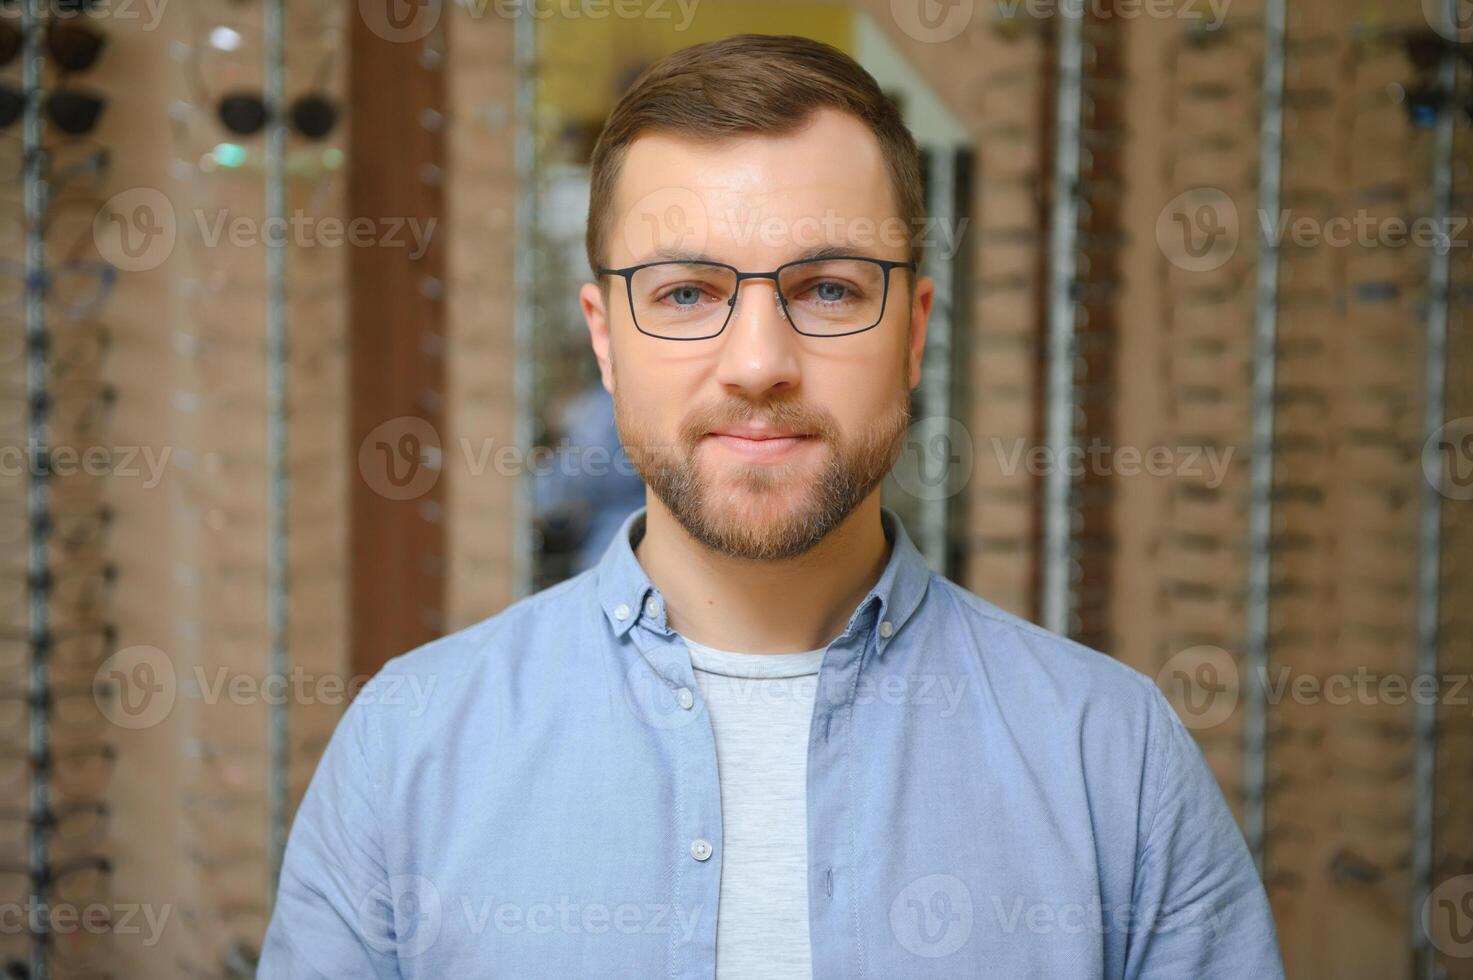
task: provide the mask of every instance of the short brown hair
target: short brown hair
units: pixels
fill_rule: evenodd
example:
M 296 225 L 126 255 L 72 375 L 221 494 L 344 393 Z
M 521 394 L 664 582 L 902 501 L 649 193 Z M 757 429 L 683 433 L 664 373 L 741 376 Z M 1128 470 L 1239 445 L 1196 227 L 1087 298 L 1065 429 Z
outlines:
M 603 264 L 614 191 L 628 146 L 643 134 L 659 131 L 700 140 L 714 140 L 756 133 L 783 135 L 800 129 L 819 108 L 834 108 L 861 119 L 877 137 L 890 175 L 899 217 L 909 231 L 910 260 L 920 261 L 919 225 L 924 213 L 919 151 L 896 106 L 870 74 L 845 53 L 825 43 L 799 36 L 741 34 L 684 48 L 646 68 L 617 103 L 599 137 L 592 153 L 590 199 L 586 241 L 588 259 L 594 274 Z

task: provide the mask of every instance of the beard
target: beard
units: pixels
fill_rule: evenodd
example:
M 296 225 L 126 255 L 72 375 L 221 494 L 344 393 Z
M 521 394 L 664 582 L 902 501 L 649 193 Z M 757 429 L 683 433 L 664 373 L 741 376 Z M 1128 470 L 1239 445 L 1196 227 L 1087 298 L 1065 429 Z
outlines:
M 910 421 L 910 395 L 902 380 L 890 411 L 846 441 L 831 417 L 790 399 L 770 402 L 760 407 L 737 399 L 695 412 L 682 423 L 674 445 L 666 448 L 629 415 L 621 399 L 615 396 L 616 425 L 636 472 L 691 536 L 712 551 L 729 557 L 753 560 L 786 560 L 809 552 L 873 492 L 897 461 Z M 758 421 L 779 429 L 806 433 L 828 451 L 817 467 L 809 460 L 768 464 L 723 461 L 716 473 L 700 462 L 700 447 L 707 433 L 728 425 Z

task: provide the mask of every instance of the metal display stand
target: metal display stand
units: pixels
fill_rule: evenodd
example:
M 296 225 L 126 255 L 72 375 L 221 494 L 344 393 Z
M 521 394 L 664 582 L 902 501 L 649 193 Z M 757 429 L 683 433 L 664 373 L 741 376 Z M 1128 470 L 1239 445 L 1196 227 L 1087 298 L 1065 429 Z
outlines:
M 268 676 L 285 691 L 290 662 L 288 631 L 289 572 L 288 561 L 288 512 L 290 493 L 287 447 L 288 312 L 286 290 L 286 242 L 266 241 L 267 320 L 266 325 L 266 446 L 268 490 L 266 567 L 267 573 Z M 267 224 L 286 224 L 285 150 L 288 131 L 285 90 L 284 0 L 267 0 L 263 9 L 264 97 L 273 114 L 265 135 L 265 191 Z M 289 721 L 286 700 L 278 698 L 268 704 L 268 895 L 273 903 L 285 848 L 289 823 Z
M 535 443 L 536 374 L 533 331 L 537 321 L 537 250 L 539 222 L 538 143 L 536 128 L 537 86 L 537 22 L 529 0 L 526 11 L 515 19 L 514 33 L 515 101 L 515 164 L 517 177 L 516 234 L 517 246 L 514 270 L 515 305 L 513 327 L 515 410 L 515 445 L 530 449 Z M 538 551 L 533 532 L 533 487 L 525 475 L 516 481 L 513 505 L 513 596 L 520 598 L 533 593 Z
M 1062 463 L 1074 441 L 1078 247 L 1079 243 L 1079 188 L 1082 140 L 1083 57 L 1083 6 L 1081 0 L 1066 0 L 1059 7 L 1057 82 L 1052 210 L 1050 215 L 1045 440 L 1052 463 L 1044 478 L 1041 623 L 1048 630 L 1068 636 L 1074 601 L 1073 549 L 1071 536 L 1073 484 L 1070 472 Z
M 1424 355 L 1423 446 L 1434 437 L 1443 424 L 1446 410 L 1446 372 L 1451 284 L 1451 243 L 1445 237 L 1452 226 L 1457 83 L 1459 52 L 1450 44 L 1444 48 L 1437 71 L 1438 91 L 1442 97 L 1435 135 L 1433 172 L 1431 182 L 1434 226 L 1439 230 L 1439 241 L 1432 251 L 1429 270 Z M 1431 980 L 1438 975 L 1437 958 L 1423 923 L 1423 910 L 1433 888 L 1438 720 L 1438 699 L 1417 698 L 1415 725 L 1411 931 L 1417 975 Z M 1421 485 L 1418 551 L 1417 594 L 1416 683 L 1435 689 L 1439 673 L 1443 456 L 1435 452 L 1423 460 L 1425 478 Z M 1456 0 L 1442 0 L 1438 33 L 1447 38 L 1459 37 Z
M 29 676 L 27 685 L 29 710 L 28 749 L 30 761 L 28 851 L 31 911 L 33 925 L 29 976 L 35 980 L 45 980 L 49 975 L 47 956 L 50 924 L 46 912 L 51 870 L 48 847 L 51 761 L 50 728 L 51 689 L 49 663 L 51 640 L 49 543 L 50 515 L 49 450 L 47 416 L 49 388 L 44 218 L 48 194 L 43 142 L 43 0 L 24 0 L 21 13 L 22 49 L 22 84 L 25 100 L 23 135 L 25 250 L 24 258 L 27 419 L 27 458 L 30 462 L 26 509 L 28 533 L 27 555 Z
M 1266 827 L 1267 719 L 1267 692 L 1263 683 L 1268 671 L 1271 595 L 1276 365 L 1280 248 L 1274 237 L 1260 227 L 1257 268 L 1252 379 L 1252 442 L 1248 528 L 1249 545 L 1246 608 L 1245 665 L 1248 675 L 1245 686 L 1243 735 L 1244 795 L 1243 833 L 1259 871 L 1263 874 Z M 1268 0 L 1265 12 L 1263 70 L 1260 112 L 1259 213 L 1275 215 L 1281 212 L 1287 0 Z
M 926 417 L 952 419 L 956 256 L 941 254 L 932 247 L 924 257 L 924 273 L 933 279 L 935 290 L 933 306 L 928 324 L 920 392 Z M 957 199 L 957 175 L 958 153 L 956 147 L 940 145 L 927 156 L 929 197 L 928 216 L 940 227 L 958 228 Z M 916 533 L 918 547 L 938 572 L 946 574 L 952 495 L 932 494 L 919 500 L 920 520 Z M 943 482 L 950 474 L 942 472 Z

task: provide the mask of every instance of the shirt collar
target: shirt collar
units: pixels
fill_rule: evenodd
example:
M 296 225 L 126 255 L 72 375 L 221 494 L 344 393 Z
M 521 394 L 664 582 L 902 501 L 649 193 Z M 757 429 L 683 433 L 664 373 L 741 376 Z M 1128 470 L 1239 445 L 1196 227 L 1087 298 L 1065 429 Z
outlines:
M 877 582 L 857 606 L 846 627 L 846 635 L 864 627 L 875 632 L 877 651 L 881 655 L 921 604 L 933 572 L 910 538 L 896 512 L 881 506 L 881 520 L 887 537 L 892 543 L 890 557 Z M 667 631 L 663 596 L 648 577 L 634 553 L 634 546 L 644 533 L 647 507 L 641 507 L 625 519 L 595 568 L 598 598 L 605 617 L 616 636 L 622 636 L 640 620 L 658 631 Z M 867 618 L 871 609 L 878 607 L 877 615 Z

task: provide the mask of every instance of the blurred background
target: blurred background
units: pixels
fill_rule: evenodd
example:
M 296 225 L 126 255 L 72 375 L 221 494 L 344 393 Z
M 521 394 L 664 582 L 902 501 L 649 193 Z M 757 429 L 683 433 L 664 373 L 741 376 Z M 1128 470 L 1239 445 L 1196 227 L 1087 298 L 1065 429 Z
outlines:
M 850 52 L 896 98 L 925 153 L 927 270 L 941 287 L 909 439 L 883 494 L 935 568 L 999 605 L 1105 651 L 1156 678 L 1204 749 L 1262 867 L 1291 978 L 1473 978 L 1473 331 L 1469 322 L 1473 6 L 1459 0 L 864 0 L 831 3 L 637 0 L 5 0 L 0 3 L 0 586 L 0 958 L 11 977 L 251 977 L 286 831 L 324 743 L 354 690 L 387 659 L 589 567 L 644 491 L 622 454 L 578 311 L 589 153 L 608 110 L 641 68 L 676 48 L 738 32 L 807 34 Z

